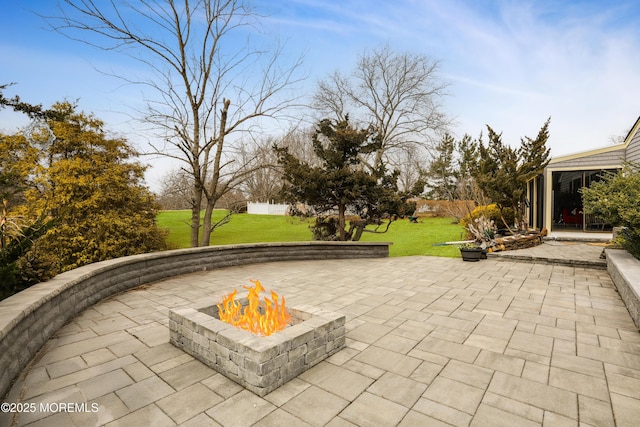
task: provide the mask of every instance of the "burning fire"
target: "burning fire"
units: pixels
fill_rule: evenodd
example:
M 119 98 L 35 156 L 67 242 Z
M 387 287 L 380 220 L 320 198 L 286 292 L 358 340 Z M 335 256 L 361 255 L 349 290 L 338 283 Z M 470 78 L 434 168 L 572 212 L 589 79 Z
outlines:
M 291 322 L 291 317 L 285 306 L 285 298 L 281 297 L 281 303 L 279 303 L 278 296 L 274 291 L 271 291 L 271 299 L 265 296 L 263 302 L 260 301 L 259 293 L 265 291 L 259 280 L 249 280 L 255 285 L 252 287 L 242 286 L 249 291 L 248 298 L 248 305 L 243 308 L 241 303 L 235 300 L 237 293 L 236 289 L 230 294 L 224 297 L 221 304 L 217 304 L 219 317 L 220 320 L 258 335 L 267 336 L 284 329 Z

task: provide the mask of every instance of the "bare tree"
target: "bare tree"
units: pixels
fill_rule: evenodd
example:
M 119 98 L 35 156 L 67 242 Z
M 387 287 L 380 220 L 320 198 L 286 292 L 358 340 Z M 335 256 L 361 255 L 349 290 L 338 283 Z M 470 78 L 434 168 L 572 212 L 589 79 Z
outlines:
M 160 190 L 157 196 L 157 201 L 163 209 L 168 210 L 189 209 L 191 206 L 191 193 L 192 185 L 190 181 L 190 175 L 182 170 L 181 169 L 168 171 L 163 177 Z
M 314 150 L 313 142 L 313 138 L 317 130 L 315 126 L 299 129 L 297 128 L 292 130 L 287 133 L 278 144 L 279 147 L 286 147 L 290 153 L 296 156 L 301 161 L 316 166 L 321 164 L 321 162 Z
M 297 84 L 301 58 L 286 66 L 281 66 L 283 51 L 280 45 L 266 50 L 253 45 L 249 36 L 259 25 L 259 15 L 243 0 L 140 0 L 133 2 L 126 0 L 97 1 L 91 0 L 65 0 L 59 16 L 50 18 L 53 28 L 70 37 L 104 49 L 122 51 L 147 65 L 153 76 L 133 82 L 146 85 L 154 95 L 147 100 L 147 108 L 143 120 L 158 130 L 164 143 L 153 144 L 154 153 L 179 160 L 191 179 L 191 246 L 208 246 L 213 228 L 211 218 L 216 201 L 240 183 L 254 166 L 238 165 L 229 148 L 239 134 L 253 131 L 262 119 L 280 117 L 296 98 L 287 91 Z M 200 213 L 203 208 L 206 212 L 201 225 Z M 95 34 L 98 38 L 86 37 L 87 32 Z
M 248 200 L 258 202 L 264 202 L 277 199 L 279 190 L 281 186 L 281 174 L 278 170 L 276 164 L 277 158 L 271 147 L 275 144 L 278 139 L 273 136 L 269 136 L 255 143 L 245 144 L 240 148 L 240 154 L 243 164 L 253 158 L 258 165 L 249 175 L 248 173 L 239 188 Z
M 373 170 L 388 162 L 388 153 L 417 146 L 427 146 L 448 127 L 450 120 L 444 112 L 441 102 L 446 93 L 447 84 L 440 80 L 438 75 L 439 63 L 424 55 L 393 52 L 388 45 L 360 56 L 351 74 L 346 76 L 337 71 L 325 80 L 319 82 L 313 105 L 323 116 L 329 114 L 343 121 L 348 113 L 352 121 L 363 126 L 373 125 L 381 139 L 382 144 L 368 164 Z
M 321 162 L 314 153 L 312 139 L 314 130 L 310 128 L 302 129 L 295 127 L 282 136 L 270 136 L 262 139 L 256 143 L 245 145 L 240 155 L 244 159 L 241 163 L 253 162 L 256 166 L 251 173 L 247 174 L 241 186 L 241 190 L 249 200 L 266 202 L 271 200 L 280 202 L 280 193 L 283 183 L 282 167 L 278 163 L 278 158 L 273 146 L 285 147 L 294 155 L 303 162 L 316 165 Z
M 420 150 L 419 147 L 406 147 L 408 148 L 390 156 L 389 163 L 390 167 L 398 172 L 398 187 L 400 191 L 407 192 L 416 192 L 419 194 L 423 192 L 424 188 L 426 173 L 425 165 L 429 163 L 424 153 L 424 150 Z M 419 192 L 418 188 L 423 188 Z

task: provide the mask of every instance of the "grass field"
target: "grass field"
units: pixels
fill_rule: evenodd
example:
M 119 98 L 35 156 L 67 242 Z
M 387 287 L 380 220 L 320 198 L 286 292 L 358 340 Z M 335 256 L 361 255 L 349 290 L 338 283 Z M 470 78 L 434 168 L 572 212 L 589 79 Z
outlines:
M 429 255 L 451 257 L 459 257 L 459 250 L 454 246 L 433 246 L 434 244 L 461 239 L 464 231 L 460 225 L 452 223 L 451 218 L 421 218 L 418 223 L 411 223 L 405 219 L 394 222 L 387 233 L 382 234 L 364 233 L 361 241 L 371 241 L 392 242 L 390 249 L 390 256 Z M 311 241 L 310 220 L 302 220 L 294 217 L 263 215 L 233 214 L 230 222 L 215 230 L 211 239 L 211 245 L 217 245 L 260 242 L 297 241 Z M 190 236 L 189 220 L 191 211 L 161 211 L 157 219 L 159 227 L 169 230 L 168 241 L 174 248 L 189 248 Z M 214 220 L 225 216 L 225 211 L 215 211 Z

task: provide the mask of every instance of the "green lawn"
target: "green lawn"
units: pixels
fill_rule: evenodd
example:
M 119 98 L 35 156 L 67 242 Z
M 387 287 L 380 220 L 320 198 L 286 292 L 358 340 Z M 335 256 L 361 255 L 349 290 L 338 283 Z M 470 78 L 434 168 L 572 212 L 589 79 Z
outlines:
M 461 239 L 464 231 L 460 225 L 452 223 L 452 218 L 421 218 L 418 223 L 410 223 L 407 219 L 394 222 L 387 233 L 382 234 L 364 233 L 361 241 L 372 241 L 393 242 L 390 248 L 390 256 L 428 255 L 451 257 L 459 257 L 459 252 L 456 246 L 432 246 L 436 243 Z M 230 222 L 215 230 L 211 239 L 211 245 L 217 245 L 260 242 L 295 241 L 311 241 L 311 234 L 309 227 L 310 221 L 292 217 L 263 215 L 233 214 Z M 174 247 L 181 248 L 189 247 L 190 237 L 190 229 L 188 223 L 191 211 L 161 211 L 157 219 L 159 227 L 169 230 L 168 242 Z M 214 218 L 223 218 L 225 211 L 215 211 Z

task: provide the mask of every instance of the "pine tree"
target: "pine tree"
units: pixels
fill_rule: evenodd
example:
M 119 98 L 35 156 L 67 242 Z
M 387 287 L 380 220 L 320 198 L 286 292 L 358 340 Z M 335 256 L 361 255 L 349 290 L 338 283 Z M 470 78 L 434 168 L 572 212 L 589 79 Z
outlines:
M 549 129 L 550 119 L 549 117 L 539 131 L 535 139 L 528 137 L 521 138 L 521 145 L 519 151 L 521 161 L 519 167 L 519 175 L 526 185 L 527 181 L 542 171 L 548 165 L 550 158 L 550 149 L 546 145 L 549 135 Z
M 524 203 L 527 181 L 534 176 L 542 171 L 549 161 L 549 149 L 545 146 L 549 136 L 548 130 L 550 118 L 543 125 L 535 139 L 527 137 L 521 139 L 521 145 L 517 150 L 502 142 L 502 135 L 496 132 L 488 125 L 488 142 L 486 146 L 482 143 L 478 144 L 478 160 L 477 167 L 473 172 L 473 176 L 480 188 L 489 199 L 498 205 L 501 210 L 505 208 L 512 208 L 515 214 L 517 224 L 508 224 L 502 215 L 504 225 L 510 228 L 514 225 L 517 230 L 523 229 Z
M 348 118 L 335 122 L 326 119 L 321 121 L 313 138 L 313 146 L 318 162 L 313 165 L 300 160 L 290 153 L 286 147 L 275 147 L 283 173 L 285 184 L 282 190 L 283 199 L 293 204 L 304 203 L 316 217 L 316 223 L 314 227 L 314 238 L 324 240 L 359 240 L 367 225 L 381 222 L 384 217 L 388 218 L 387 229 L 394 215 L 404 215 L 409 208 L 403 195 L 398 194 L 396 185 L 397 173 L 387 174 L 383 168 L 372 172 L 361 160 L 361 155 L 373 153 L 378 147 L 379 141 L 375 132 L 371 129 L 356 129 L 350 125 Z M 347 212 L 360 218 L 350 220 L 349 228 L 347 228 Z
M 427 194 L 429 198 L 437 200 L 450 200 L 453 198 L 456 186 L 454 154 L 456 144 L 454 139 L 450 134 L 445 133 L 440 141 L 434 147 L 435 155 L 429 166 L 428 173 L 429 179 L 428 184 L 429 190 Z
M 456 144 L 456 149 L 458 156 L 457 162 L 456 177 L 459 183 L 467 183 L 471 178 L 478 162 L 478 147 L 479 143 L 482 139 L 482 135 L 476 140 L 472 140 L 471 136 L 465 133 L 462 138 Z

